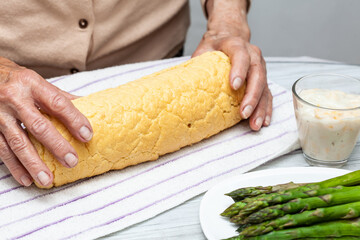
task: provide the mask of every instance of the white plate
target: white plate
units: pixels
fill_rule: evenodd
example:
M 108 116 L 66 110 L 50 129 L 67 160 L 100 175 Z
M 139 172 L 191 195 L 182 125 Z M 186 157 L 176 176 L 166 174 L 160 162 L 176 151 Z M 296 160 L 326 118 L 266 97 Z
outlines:
M 202 229 L 208 240 L 217 240 L 231 237 L 237 235 L 236 228 L 237 230 L 237 226 L 229 222 L 227 218 L 221 217 L 220 213 L 233 203 L 232 199 L 224 194 L 232 191 L 238 188 L 250 186 L 265 186 L 288 182 L 292 181 L 296 183 L 321 181 L 330 178 L 348 173 L 348 170 L 330 168 L 310 167 L 296 167 L 292 168 L 282 168 L 258 171 L 248 173 L 227 179 L 211 188 L 204 196 L 201 202 L 199 215 Z

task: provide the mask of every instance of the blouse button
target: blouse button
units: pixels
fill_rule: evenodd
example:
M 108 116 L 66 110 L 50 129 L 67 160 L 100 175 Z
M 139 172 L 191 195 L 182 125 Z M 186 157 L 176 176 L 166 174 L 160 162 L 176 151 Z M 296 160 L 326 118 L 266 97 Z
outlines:
M 80 71 L 76 68 L 72 68 L 71 70 L 70 68 L 70 73 L 73 74 L 78 72 Z
M 88 24 L 88 21 L 85 19 L 80 19 L 79 22 L 79 26 L 82 30 L 83 29 L 87 28 Z

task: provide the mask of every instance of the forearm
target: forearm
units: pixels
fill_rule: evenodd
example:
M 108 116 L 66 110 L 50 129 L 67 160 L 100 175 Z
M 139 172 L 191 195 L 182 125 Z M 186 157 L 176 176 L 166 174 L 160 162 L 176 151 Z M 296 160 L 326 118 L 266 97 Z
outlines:
M 207 32 L 206 35 L 219 37 L 226 35 L 237 36 L 242 38 L 247 41 L 251 40 L 250 39 L 250 30 L 247 21 L 247 10 L 249 1 L 245 0 L 207 0 L 205 6 L 208 16 Z

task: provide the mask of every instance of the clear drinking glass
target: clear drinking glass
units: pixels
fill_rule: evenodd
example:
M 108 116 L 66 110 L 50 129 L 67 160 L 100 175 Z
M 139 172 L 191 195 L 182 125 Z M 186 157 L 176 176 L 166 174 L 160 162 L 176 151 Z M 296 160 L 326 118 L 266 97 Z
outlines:
M 300 142 L 306 161 L 311 165 L 333 167 L 340 167 L 346 163 L 353 150 L 359 136 L 360 128 L 360 80 L 352 77 L 336 74 L 325 74 L 319 74 L 307 75 L 297 80 L 293 85 L 292 89 L 294 106 L 299 135 Z

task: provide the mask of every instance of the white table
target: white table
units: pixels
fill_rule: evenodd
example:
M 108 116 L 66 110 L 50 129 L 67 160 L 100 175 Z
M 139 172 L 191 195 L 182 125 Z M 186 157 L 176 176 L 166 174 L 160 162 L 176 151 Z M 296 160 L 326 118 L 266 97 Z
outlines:
M 200 203 L 204 193 L 176 207 L 153 218 L 118 232 L 106 236 L 100 239 L 125 239 L 129 240 L 142 239 L 205 239 L 201 229 L 198 214 Z M 298 58 L 267 58 L 268 79 L 277 83 L 290 90 L 293 83 L 298 78 L 307 74 L 326 72 L 338 73 L 355 77 L 360 78 L 360 66 L 354 65 L 350 65 L 305 57 Z M 252 171 L 276 168 L 289 167 L 309 167 L 305 161 L 301 150 L 297 150 L 284 156 L 278 158 L 268 163 L 253 170 Z M 360 142 L 358 142 L 352 155 L 348 163 L 342 168 L 350 170 L 356 170 L 360 169 Z

